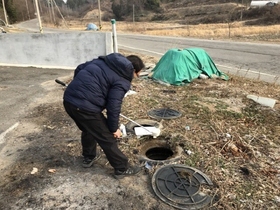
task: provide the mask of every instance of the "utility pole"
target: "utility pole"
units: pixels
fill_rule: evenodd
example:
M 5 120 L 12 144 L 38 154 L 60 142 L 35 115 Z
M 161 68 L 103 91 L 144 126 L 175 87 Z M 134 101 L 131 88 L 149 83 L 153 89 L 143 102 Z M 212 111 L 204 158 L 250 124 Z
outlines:
M 36 11 L 36 5 L 35 0 L 32 0 L 34 8 L 34 11 Z
M 58 6 L 57 5 L 55 0 L 53 0 L 53 2 L 57 9 L 59 13 L 65 24 L 67 28 L 69 28 L 66 21 L 61 12 Z
M 56 21 L 55 16 L 54 7 L 53 0 L 50 0 L 51 4 L 51 8 L 53 19 L 53 20 L 54 26 Z
M 135 15 L 134 11 L 135 9 L 135 5 L 133 3 L 133 24 L 135 20 Z
M 240 19 L 242 22 L 243 16 L 243 12 L 244 8 L 241 9 Z M 244 6 L 244 4 L 243 0 L 242 1 L 242 6 Z
M 35 0 L 36 11 L 39 24 L 39 27 L 40 33 L 44 33 L 43 32 L 41 21 L 40 13 L 38 4 L 38 0 Z
M 29 20 L 30 20 L 30 16 L 28 4 L 27 0 L 25 0 L 26 4 L 27 12 Z
M 99 16 L 99 29 L 100 31 L 102 27 L 101 22 L 101 11 L 100 0 L 98 0 L 98 4 Z
M 40 12 L 43 13 L 42 7 L 41 4 L 41 0 L 38 0 L 38 4 Z
M 50 19 L 50 22 L 52 22 L 52 15 L 50 5 L 50 0 L 47 0 L 48 7 L 48 11 Z
M 4 0 L 2 0 L 3 9 L 6 23 L 6 27 L 7 26 L 9 25 L 8 20 L 7 14 L 6 11 L 5 4 Z

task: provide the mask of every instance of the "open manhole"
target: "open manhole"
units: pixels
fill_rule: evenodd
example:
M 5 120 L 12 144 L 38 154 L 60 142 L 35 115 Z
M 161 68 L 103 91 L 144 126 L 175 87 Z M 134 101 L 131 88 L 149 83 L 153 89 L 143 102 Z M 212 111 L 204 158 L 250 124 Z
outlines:
M 166 160 L 173 155 L 173 151 L 169 148 L 163 147 L 154 147 L 156 148 L 152 148 L 147 150 L 145 156 L 146 154 L 146 157 L 152 160 Z
M 201 191 L 202 189 L 201 185 L 205 185 L 212 186 L 213 184 L 211 180 L 202 172 L 194 168 L 183 165 L 177 164 L 169 164 L 157 169 L 152 178 L 152 187 L 155 193 L 161 200 L 170 205 L 176 208 L 181 209 L 186 209 L 190 210 L 199 209 L 203 208 L 209 205 L 214 198 Z
M 148 163 L 151 165 L 158 165 L 173 163 L 180 161 L 183 150 L 181 147 L 177 146 L 175 148 L 171 148 L 167 141 L 163 140 L 152 140 L 144 143 L 140 146 L 139 153 L 139 161 Z
M 165 108 L 159 108 L 161 109 L 156 109 L 148 111 L 148 115 L 152 118 L 157 119 L 174 119 L 180 117 L 182 115 L 181 112 L 177 111 L 173 109 Z

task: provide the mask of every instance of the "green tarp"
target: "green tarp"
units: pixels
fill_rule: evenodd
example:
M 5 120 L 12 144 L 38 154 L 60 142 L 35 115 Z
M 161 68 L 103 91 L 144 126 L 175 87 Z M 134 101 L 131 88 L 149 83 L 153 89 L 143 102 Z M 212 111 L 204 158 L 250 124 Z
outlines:
M 181 85 L 189 83 L 200 76 L 200 74 L 204 74 L 211 78 L 214 76 L 219 77 L 225 80 L 228 80 L 228 76 L 222 72 L 218 70 L 212 59 L 210 57 L 203 49 L 197 48 L 187 48 L 185 49 L 171 49 L 166 52 L 161 58 L 152 71 L 152 78 L 159 81 L 170 84 L 175 85 Z

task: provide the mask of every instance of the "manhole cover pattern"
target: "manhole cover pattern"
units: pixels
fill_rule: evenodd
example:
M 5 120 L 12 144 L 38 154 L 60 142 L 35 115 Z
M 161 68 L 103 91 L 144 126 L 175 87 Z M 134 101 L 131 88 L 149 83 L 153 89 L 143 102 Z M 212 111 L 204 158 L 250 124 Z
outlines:
M 148 113 L 149 116 L 156 119 L 174 119 L 180 117 L 182 115 L 181 112 L 171 109 L 167 108 L 162 108 L 158 109 L 150 110 Z
M 212 198 L 204 193 L 200 192 L 200 188 L 202 184 L 213 185 L 210 179 L 204 174 L 196 169 L 182 165 L 167 165 L 158 169 L 155 173 L 152 178 L 152 185 L 153 189 L 156 194 L 161 200 L 174 207 L 181 209 L 198 209 L 202 208 L 206 206 L 211 202 Z

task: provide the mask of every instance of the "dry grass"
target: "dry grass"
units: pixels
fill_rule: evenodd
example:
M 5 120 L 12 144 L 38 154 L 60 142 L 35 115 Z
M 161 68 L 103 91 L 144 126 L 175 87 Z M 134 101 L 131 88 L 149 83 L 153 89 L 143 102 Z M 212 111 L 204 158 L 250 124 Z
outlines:
M 190 37 L 194 37 L 210 39 L 227 39 L 225 38 L 239 39 L 243 38 L 248 39 L 257 39 L 258 36 L 259 39 L 264 41 L 264 39 L 260 37 L 267 37 L 266 41 L 280 42 L 280 33 L 279 26 L 249 26 L 245 27 L 238 23 L 230 26 L 230 30 L 228 24 L 218 24 L 198 25 L 186 26 L 183 28 L 177 29 L 161 30 L 153 30 L 145 32 L 145 34 L 156 35 L 173 36 Z M 277 35 L 276 39 L 270 37 L 274 36 L 272 35 Z
M 262 26 L 246 26 L 241 22 L 236 22 L 228 24 L 211 24 L 189 25 L 181 25 L 177 23 L 172 23 L 164 22 L 166 23 L 146 22 L 116 22 L 116 28 L 118 32 L 122 33 L 135 33 L 151 35 L 169 36 L 192 37 L 210 39 L 231 39 L 235 40 L 256 41 L 264 41 L 269 42 L 280 43 L 280 25 Z M 71 29 L 76 30 L 86 30 L 86 25 L 91 20 L 82 20 L 80 21 L 70 21 L 68 25 Z M 107 22 L 102 22 L 102 31 L 112 31 L 112 25 L 109 21 Z
M 226 81 L 216 79 L 196 80 L 185 86 L 166 86 L 153 81 L 147 78 L 143 78 L 133 81 L 133 88 L 138 94 L 125 97 L 122 110 L 123 114 L 134 119 L 148 119 L 147 112 L 152 109 L 163 108 L 169 108 L 181 111 L 182 117 L 175 119 L 162 121 L 163 128 L 161 134 L 157 139 L 166 139 L 172 146 L 179 145 L 185 150 L 191 150 L 192 154 L 183 156 L 181 163 L 198 169 L 208 175 L 215 185 L 209 190 L 215 198 L 211 209 L 279 209 L 280 205 L 279 197 L 280 167 L 280 151 L 279 147 L 280 141 L 280 86 L 258 81 L 245 79 L 230 75 L 231 79 Z M 264 107 L 246 98 L 248 94 L 270 97 L 279 100 L 274 108 Z M 123 150 L 130 155 L 132 149 L 136 149 L 141 143 L 152 140 L 148 137 L 143 137 L 139 139 L 122 140 Z M 157 59 L 149 56 L 139 55 L 147 62 L 157 62 Z M 174 90 L 168 94 L 162 90 Z M 131 54 L 126 51 L 120 51 L 124 54 Z M 185 129 L 188 125 L 190 130 Z M 126 123 L 123 118 L 122 123 Z

